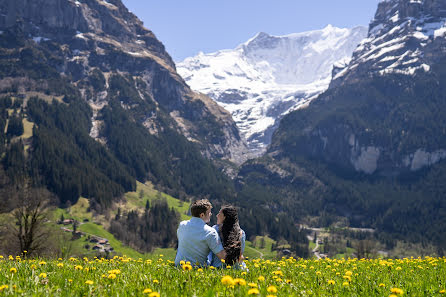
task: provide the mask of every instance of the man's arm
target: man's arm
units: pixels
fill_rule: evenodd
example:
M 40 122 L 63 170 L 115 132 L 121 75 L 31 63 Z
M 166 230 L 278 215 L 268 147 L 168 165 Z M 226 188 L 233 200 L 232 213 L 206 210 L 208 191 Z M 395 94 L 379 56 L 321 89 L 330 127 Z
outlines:
M 220 260 L 224 260 L 226 257 L 226 253 L 224 249 L 222 251 L 216 254 L 216 255 Z

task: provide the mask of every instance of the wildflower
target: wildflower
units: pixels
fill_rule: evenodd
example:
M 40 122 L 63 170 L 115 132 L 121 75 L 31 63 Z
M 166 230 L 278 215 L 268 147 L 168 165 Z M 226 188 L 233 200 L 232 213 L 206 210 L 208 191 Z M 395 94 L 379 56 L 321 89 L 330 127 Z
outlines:
M 185 265 L 186 264 L 184 260 L 181 260 L 180 263 L 180 265 Z
M 154 280 L 153 281 L 154 284 L 158 284 L 160 282 L 156 279 Z
M 328 280 L 328 284 L 330 285 L 334 285 L 335 283 L 335 281 L 333 280 Z
M 316 275 L 321 275 L 321 272 L 320 271 L 316 271 Z
M 33 264 L 29 267 L 33 270 L 37 268 L 36 265 Z
M 223 277 L 222 276 L 221 283 L 224 285 L 234 285 L 234 280 L 231 276 L 227 275 Z
M 351 277 L 347 275 L 343 276 L 343 278 L 349 280 L 347 281 L 351 281 Z
M 270 295 L 272 294 L 265 296 L 267 297 L 276 297 L 276 295 Z
M 246 286 L 246 281 L 244 279 L 240 278 L 235 278 L 234 280 L 234 284 L 242 286 Z
M 76 269 L 74 270 L 81 270 L 84 268 L 80 265 L 76 265 L 74 268 Z
M 70 283 L 74 281 L 72 279 L 68 279 L 68 283 L 69 281 Z
M 257 284 L 255 283 L 250 282 L 249 284 L 248 282 L 248 286 L 251 287 L 257 287 Z
M 108 275 L 108 279 L 115 279 L 116 278 L 116 274 L 111 273 L 111 274 Z
M 186 271 L 192 270 L 192 266 L 189 264 L 184 264 L 183 266 L 182 264 L 182 269 Z
M 260 294 L 259 290 L 256 288 L 252 288 L 248 290 L 248 295 L 256 295 Z
M 349 283 L 347 282 L 343 282 L 343 286 L 349 286 Z
M 446 292 L 446 290 L 444 289 L 442 290 L 440 290 L 439 293 L 441 294 L 445 294 Z
M 39 265 L 43 265 L 47 264 L 45 261 L 41 261 L 40 260 Z
M 77 260 L 76 258 L 70 257 L 69 261 L 73 262 Z
M 14 267 L 10 268 L 10 270 L 11 273 L 16 273 L 17 271 L 18 270 Z
M 267 292 L 270 293 L 277 293 L 277 289 L 276 287 L 272 285 L 273 286 L 269 286 L 267 289 Z
M 399 297 L 396 295 L 392 294 L 390 295 L 388 296 L 390 297 Z
M 262 276 L 259 276 L 258 279 L 258 281 L 262 282 L 266 279 Z
M 147 289 L 144 289 L 143 294 L 148 294 L 152 292 L 153 291 L 149 288 L 145 288 Z
M 351 276 L 353 274 L 352 271 L 346 271 L 345 274 L 347 276 Z
M 202 268 L 198 268 L 197 271 L 198 272 L 203 272 L 203 269 Z
M 63 263 L 59 263 L 58 262 L 57 267 L 64 267 L 64 264 Z
M 380 287 L 384 287 L 386 285 L 384 283 L 380 283 L 379 286 Z
M 404 293 L 402 289 L 398 288 L 392 288 L 391 291 L 392 293 L 399 294 L 403 294 Z
M 149 297 L 160 297 L 160 294 L 157 292 L 153 292 L 149 294 Z
M 84 283 L 88 285 L 93 285 L 94 282 L 90 280 L 88 280 Z
M 246 275 L 247 273 L 248 272 L 244 271 L 240 274 L 242 275 Z
M 209 266 L 210 271 L 211 270 L 214 270 L 216 268 L 213 266 Z
M 47 274 L 45 273 L 40 273 L 39 276 L 41 278 L 46 278 L 47 276 Z

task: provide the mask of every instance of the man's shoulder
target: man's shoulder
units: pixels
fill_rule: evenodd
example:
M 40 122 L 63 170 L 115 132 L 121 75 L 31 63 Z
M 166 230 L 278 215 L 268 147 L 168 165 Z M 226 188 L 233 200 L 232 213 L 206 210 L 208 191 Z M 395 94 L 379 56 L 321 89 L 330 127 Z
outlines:
M 185 221 L 181 221 L 179 225 L 179 227 L 185 226 L 191 221 L 189 220 L 183 220 Z
M 204 224 L 204 231 L 209 234 L 217 234 L 217 230 L 213 227 L 210 226 L 206 224 L 205 226 Z

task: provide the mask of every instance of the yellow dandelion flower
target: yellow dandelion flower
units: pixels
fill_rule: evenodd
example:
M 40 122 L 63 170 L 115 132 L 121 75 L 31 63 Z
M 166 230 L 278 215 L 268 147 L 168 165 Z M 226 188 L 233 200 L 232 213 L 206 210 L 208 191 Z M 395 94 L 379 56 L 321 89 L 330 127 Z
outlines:
M 198 272 L 203 272 L 203 269 L 202 268 L 198 268 L 197 271 Z
M 258 279 L 258 281 L 262 282 L 265 281 L 265 277 L 261 276 L 259 276 Z
M 390 297 L 399 297 L 396 295 L 392 294 L 390 295 L 388 296 Z
M 189 264 L 184 264 L 183 266 L 182 264 L 182 269 L 186 271 L 192 270 L 192 266 Z
M 11 268 L 10 269 L 10 273 L 16 273 L 17 271 L 18 270 L 14 267 L 13 267 Z
M 242 275 L 246 275 L 247 273 L 248 272 L 244 271 L 240 274 Z
M 88 280 L 84 283 L 88 285 L 92 285 L 95 283 L 91 280 Z
M 321 272 L 320 271 L 316 271 L 316 275 L 321 275 Z
M 153 280 L 154 285 L 155 284 L 159 284 L 159 282 L 156 278 L 155 280 Z
M 265 297 L 278 297 L 276 295 L 272 295 L 270 294 Z
M 223 263 L 225 263 L 225 260 L 223 259 L 219 260 Z
M 33 270 L 37 268 L 36 265 L 33 264 L 29 267 Z
M 267 289 L 267 292 L 270 293 L 277 293 L 277 289 L 276 287 L 272 285 L 273 286 L 269 286 Z
M 349 286 L 349 283 L 347 282 L 343 282 L 343 286 Z
M 211 270 L 215 270 L 215 267 L 213 266 L 209 266 L 210 271 Z
M 63 263 L 59 263 L 58 262 L 57 267 L 64 267 L 64 264 Z
M 259 290 L 256 288 L 252 288 L 248 290 L 248 295 L 256 295 L 260 294 Z
M 145 290 L 144 288 L 143 294 L 147 294 L 152 293 L 152 290 L 150 288 L 146 288 Z
M 83 267 L 81 265 L 77 265 L 73 268 L 76 270 L 83 270 Z
M 153 292 L 149 294 L 149 297 L 160 297 L 160 294 L 157 292 Z
M 246 281 L 244 279 L 240 278 L 235 278 L 234 280 L 234 284 L 242 286 L 246 286 Z
M 390 291 L 395 294 L 402 294 L 404 293 L 402 289 L 398 288 L 392 288 Z
M 441 294 L 445 294 L 446 292 L 446 290 L 444 289 L 442 290 L 440 290 L 439 293 Z
M 70 283 L 74 281 L 72 279 L 68 279 L 68 283 L 69 281 Z
M 39 276 L 41 278 L 46 278 L 47 276 L 47 274 L 45 273 L 40 273 Z
M 78 260 L 77 259 L 73 257 L 71 257 L 70 256 L 69 261 L 73 262 Z
M 46 265 L 47 263 L 45 261 L 41 261 L 40 260 L 39 265 Z
M 248 282 L 248 286 L 251 287 L 257 287 L 257 284 L 255 283 L 250 282 L 249 284 Z
M 346 271 L 345 274 L 347 276 L 351 276 L 353 274 L 352 271 Z
M 231 276 L 227 275 L 226 275 L 222 277 L 221 282 L 224 285 L 234 285 L 234 280 Z
M 327 281 L 329 285 L 334 285 L 335 283 L 335 281 L 333 280 L 329 280 Z
M 185 265 L 186 264 L 184 260 L 181 260 L 180 263 L 180 265 Z
M 115 279 L 116 278 L 116 274 L 112 274 L 114 273 L 108 275 L 108 279 Z
M 380 283 L 379 286 L 380 287 L 384 287 L 386 285 L 384 283 Z

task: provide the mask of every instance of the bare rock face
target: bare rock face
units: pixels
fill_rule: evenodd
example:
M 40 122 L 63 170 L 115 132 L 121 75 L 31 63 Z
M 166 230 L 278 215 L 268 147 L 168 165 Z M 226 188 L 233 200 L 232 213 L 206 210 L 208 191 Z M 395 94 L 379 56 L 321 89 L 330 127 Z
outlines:
M 7 0 L 0 3 L 0 31 L 15 30 L 32 39 L 37 44 L 46 44 L 60 60 L 56 61 L 56 67 L 75 84 L 93 108 L 94 114 L 107 104 L 107 95 L 111 77 L 118 75 L 129 77 L 136 81 L 134 86 L 142 101 L 149 101 L 171 116 L 176 129 L 189 139 L 197 144 L 205 157 L 227 159 L 236 162 L 241 162 L 245 159 L 246 145 L 241 138 L 230 114 L 207 97 L 192 91 L 176 71 L 175 64 L 161 43 L 150 30 L 144 28 L 142 22 L 124 6 L 120 0 L 17 0 Z M 162 128 L 155 112 L 141 116 L 144 125 L 153 133 Z M 105 79 L 105 88 L 99 90 L 86 83 L 95 71 L 101 72 Z M 124 97 L 122 103 L 127 108 L 136 110 L 142 106 L 135 104 L 126 106 Z M 93 127 L 97 130 L 101 123 L 93 117 Z M 91 136 L 98 135 L 97 131 L 92 131 Z
M 379 3 L 374 19 L 370 22 L 368 35 L 354 51 L 351 62 L 342 69 L 336 69 L 330 86 L 337 86 L 347 83 L 353 83 L 365 77 L 395 73 L 407 75 L 412 75 L 418 71 L 429 72 L 433 64 L 438 63 L 438 57 L 446 53 L 446 2 L 439 0 L 384 0 Z

